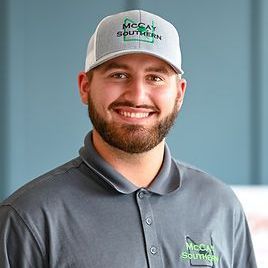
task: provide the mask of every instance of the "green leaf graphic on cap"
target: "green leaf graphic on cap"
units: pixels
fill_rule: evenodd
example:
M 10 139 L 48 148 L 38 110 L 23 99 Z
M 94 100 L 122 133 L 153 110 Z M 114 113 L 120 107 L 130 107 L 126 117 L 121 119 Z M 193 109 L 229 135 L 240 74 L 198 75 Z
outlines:
M 139 26 L 137 30 L 140 32 L 145 32 L 146 30 L 147 29 L 143 26 Z
M 145 42 L 153 44 L 154 42 L 155 36 L 156 36 L 154 32 L 155 32 L 154 21 L 151 22 L 151 26 L 150 24 L 145 24 L 144 22 L 140 21 L 141 22 L 131 19 L 125 16 L 122 27 L 123 29 L 123 38 L 124 42 L 130 41 L 137 42 Z M 143 26 L 146 25 L 148 26 Z M 161 35 L 160 38 L 161 40 Z

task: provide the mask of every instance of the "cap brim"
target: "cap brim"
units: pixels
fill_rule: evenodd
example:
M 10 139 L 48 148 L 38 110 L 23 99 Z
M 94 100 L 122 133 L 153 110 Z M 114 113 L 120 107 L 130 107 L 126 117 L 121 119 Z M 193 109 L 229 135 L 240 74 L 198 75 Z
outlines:
M 85 71 L 87 72 L 100 65 L 108 61 L 117 57 L 125 55 L 138 53 L 151 55 L 164 61 L 170 65 L 174 70 L 175 72 L 179 74 L 183 74 L 184 73 L 182 69 L 178 68 L 178 67 L 173 65 L 167 58 L 163 57 L 162 57 L 151 51 L 138 49 L 128 49 L 130 50 L 116 51 L 118 52 L 109 53 L 108 55 L 101 58 L 94 63 L 95 64 L 90 65 L 90 68 L 87 68 Z

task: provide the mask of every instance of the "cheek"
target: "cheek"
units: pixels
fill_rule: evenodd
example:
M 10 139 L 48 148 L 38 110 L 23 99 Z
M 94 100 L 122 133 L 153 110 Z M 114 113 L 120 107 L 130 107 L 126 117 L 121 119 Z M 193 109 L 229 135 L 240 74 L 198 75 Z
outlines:
M 93 102 L 95 107 L 98 112 L 104 115 L 104 112 L 106 115 L 104 116 L 107 116 L 107 112 L 109 105 L 113 102 L 118 98 L 118 94 L 111 88 L 105 87 L 106 88 L 97 87 L 99 88 L 94 88 L 90 93 L 89 97 L 90 97 L 92 102 Z
M 169 112 L 173 110 L 175 102 L 176 102 L 177 96 L 177 91 L 173 90 L 169 90 L 167 91 L 162 93 L 158 95 L 158 102 L 162 109 L 164 109 L 164 111 L 168 111 Z

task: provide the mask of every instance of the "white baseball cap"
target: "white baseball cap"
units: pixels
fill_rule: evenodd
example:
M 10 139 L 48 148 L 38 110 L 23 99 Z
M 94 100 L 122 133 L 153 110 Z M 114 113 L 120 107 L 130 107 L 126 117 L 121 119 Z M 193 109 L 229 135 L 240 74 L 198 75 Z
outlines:
M 172 66 L 175 71 L 180 74 L 184 74 L 181 65 L 181 55 L 179 35 L 175 27 L 169 22 L 158 16 L 142 10 L 131 10 L 106 17 L 99 23 L 94 33 L 89 40 L 85 65 L 85 72 L 86 72 L 113 58 L 123 55 L 135 53 L 143 53 L 155 56 L 165 61 Z

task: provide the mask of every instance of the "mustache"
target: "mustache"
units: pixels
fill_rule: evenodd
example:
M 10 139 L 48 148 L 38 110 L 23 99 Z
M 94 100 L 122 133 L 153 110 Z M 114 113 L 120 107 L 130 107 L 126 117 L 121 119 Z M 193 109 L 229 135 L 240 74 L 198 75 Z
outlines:
M 152 105 L 140 104 L 142 105 L 137 105 L 130 101 L 116 101 L 112 102 L 109 106 L 108 109 L 116 109 L 118 107 L 123 107 L 140 108 L 149 109 L 155 112 L 159 112 L 161 110 L 157 107 Z

